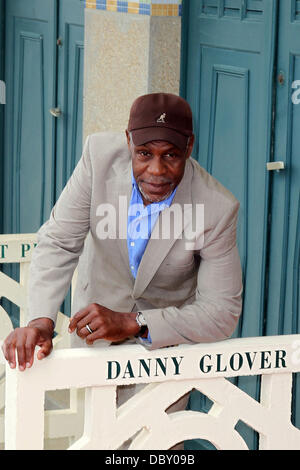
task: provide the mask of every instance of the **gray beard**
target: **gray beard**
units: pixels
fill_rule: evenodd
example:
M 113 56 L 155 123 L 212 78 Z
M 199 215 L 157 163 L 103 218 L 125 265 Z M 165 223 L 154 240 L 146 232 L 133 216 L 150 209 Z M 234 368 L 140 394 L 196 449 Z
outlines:
M 171 195 L 173 191 L 173 189 L 172 189 L 164 196 L 161 199 L 155 200 L 150 199 L 150 198 L 142 189 L 140 185 L 138 185 L 139 190 L 142 195 L 144 198 L 146 200 L 151 203 L 161 202 L 169 198 Z

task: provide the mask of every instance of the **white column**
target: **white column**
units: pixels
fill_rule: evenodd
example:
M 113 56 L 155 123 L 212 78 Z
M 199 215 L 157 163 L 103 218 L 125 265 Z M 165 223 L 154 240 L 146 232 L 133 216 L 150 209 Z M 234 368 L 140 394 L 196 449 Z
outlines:
M 141 95 L 154 92 L 167 92 L 179 94 L 181 29 L 181 17 L 171 16 L 156 16 L 122 13 L 92 9 L 85 9 L 85 57 L 84 80 L 84 138 L 89 134 L 96 132 L 109 130 L 123 132 L 127 126 L 130 107 L 135 99 Z

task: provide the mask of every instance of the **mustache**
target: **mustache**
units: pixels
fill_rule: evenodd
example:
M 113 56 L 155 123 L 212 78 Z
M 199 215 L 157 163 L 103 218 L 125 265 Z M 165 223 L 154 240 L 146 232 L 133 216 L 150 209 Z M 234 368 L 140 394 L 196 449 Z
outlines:
M 170 184 L 174 183 L 170 180 L 165 178 L 161 178 L 159 179 L 153 179 L 141 180 L 140 183 L 145 183 L 157 185 Z

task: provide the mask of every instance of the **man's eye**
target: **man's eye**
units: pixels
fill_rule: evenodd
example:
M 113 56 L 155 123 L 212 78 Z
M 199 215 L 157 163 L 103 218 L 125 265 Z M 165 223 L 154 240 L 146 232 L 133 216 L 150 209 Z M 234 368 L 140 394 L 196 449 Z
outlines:
M 167 153 L 165 156 L 172 159 L 173 158 L 177 157 L 178 156 L 174 153 Z
M 148 157 L 152 155 L 148 152 L 146 151 L 145 151 L 139 151 L 138 154 L 139 155 L 143 157 Z

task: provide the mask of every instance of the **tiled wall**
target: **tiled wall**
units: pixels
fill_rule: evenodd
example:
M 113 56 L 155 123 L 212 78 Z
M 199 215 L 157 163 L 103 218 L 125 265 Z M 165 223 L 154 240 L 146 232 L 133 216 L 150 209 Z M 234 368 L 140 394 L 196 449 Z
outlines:
M 131 2 L 132 1 L 110 0 L 85 0 L 85 7 L 87 8 L 105 10 L 110 11 L 130 13 L 154 16 L 181 16 L 181 8 L 182 0 L 139 0 Z

